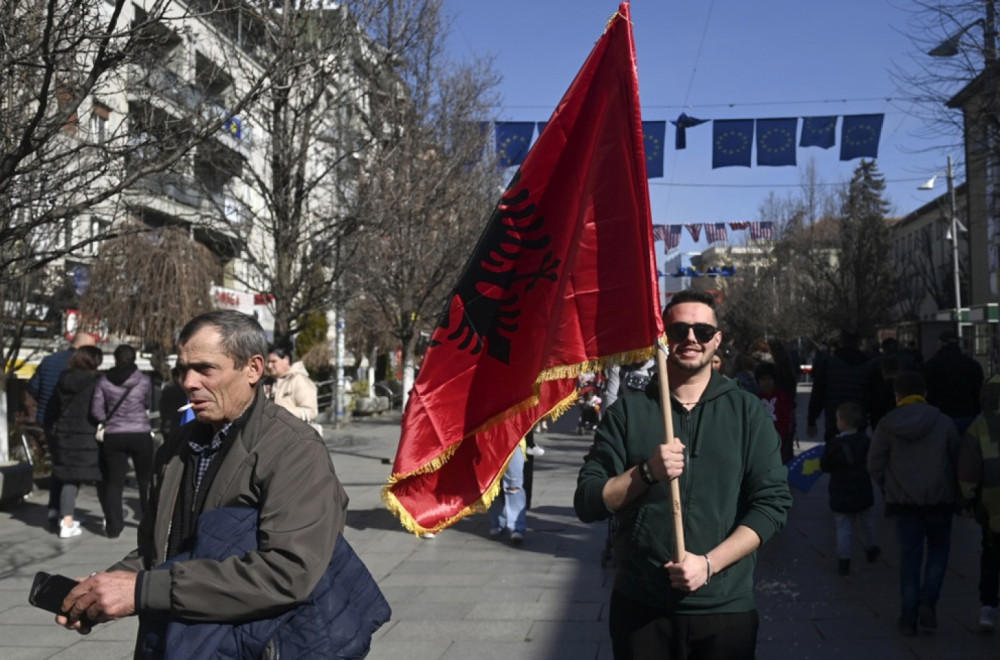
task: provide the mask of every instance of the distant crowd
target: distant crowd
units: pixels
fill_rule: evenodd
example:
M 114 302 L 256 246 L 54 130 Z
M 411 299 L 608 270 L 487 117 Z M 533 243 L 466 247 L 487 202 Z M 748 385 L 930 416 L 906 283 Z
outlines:
M 957 333 L 951 330 L 940 333 L 938 350 L 924 364 L 918 351 L 901 349 L 893 338 L 884 340 L 877 356 L 865 355 L 852 335 L 844 334 L 835 350 L 816 359 L 807 416 L 807 436 L 817 438 L 820 417 L 824 421 L 822 469 L 829 474 L 829 504 L 835 518 L 837 573 L 850 574 L 853 530 L 858 527 L 866 560 L 873 563 L 880 555 L 873 518 L 874 488 L 880 489 L 886 513 L 893 521 L 899 549 L 900 614 L 896 627 L 902 636 L 915 636 L 920 628 L 937 629 L 937 605 L 946 574 L 951 545 L 952 522 L 956 514 L 975 519 L 981 528 L 979 599 L 981 606 L 977 627 L 984 634 L 995 631 L 1000 612 L 1000 376 L 985 382 L 981 364 L 962 352 Z
M 925 362 L 915 346 L 901 347 L 895 338 L 884 339 L 875 351 L 864 352 L 858 337 L 844 332 L 834 347 L 813 352 L 805 436 L 822 440 L 821 470 L 829 473 L 829 503 L 835 522 L 837 573 L 850 574 L 853 530 L 858 529 L 865 560 L 874 563 L 881 555 L 874 519 L 875 487 L 881 492 L 886 514 L 893 519 L 900 553 L 900 615 L 896 628 L 906 637 L 937 626 L 936 607 L 945 576 L 950 550 L 952 521 L 956 513 L 977 520 L 982 530 L 979 631 L 994 632 L 1000 615 L 1000 374 L 986 382 L 981 364 L 963 352 L 956 331 L 941 332 L 936 352 Z M 780 439 L 780 460 L 788 465 L 796 456 L 796 392 L 802 376 L 799 356 L 776 341 L 759 340 L 742 352 L 723 346 L 712 356 L 712 367 L 761 400 Z M 581 432 L 597 425 L 594 409 L 606 408 L 628 390 L 643 391 L 655 375 L 653 360 L 612 369 L 581 379 Z

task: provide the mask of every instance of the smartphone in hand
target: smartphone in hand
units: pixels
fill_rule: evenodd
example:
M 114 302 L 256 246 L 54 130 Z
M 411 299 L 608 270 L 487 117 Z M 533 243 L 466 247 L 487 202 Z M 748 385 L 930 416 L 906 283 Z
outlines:
M 62 609 L 62 603 L 70 591 L 79 584 L 76 580 L 57 574 L 53 575 L 45 572 L 39 572 L 35 575 L 29 596 L 29 603 L 34 606 L 58 615 L 67 615 Z M 84 616 L 80 620 L 84 627 L 91 627 L 95 624 L 88 621 Z

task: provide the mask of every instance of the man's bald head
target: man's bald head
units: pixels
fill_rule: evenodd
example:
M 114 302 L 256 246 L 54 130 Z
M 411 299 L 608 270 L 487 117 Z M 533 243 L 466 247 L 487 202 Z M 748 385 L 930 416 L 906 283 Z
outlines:
M 79 348 L 85 346 L 96 346 L 96 341 L 92 333 L 84 332 L 80 332 L 75 335 L 72 344 L 73 348 Z

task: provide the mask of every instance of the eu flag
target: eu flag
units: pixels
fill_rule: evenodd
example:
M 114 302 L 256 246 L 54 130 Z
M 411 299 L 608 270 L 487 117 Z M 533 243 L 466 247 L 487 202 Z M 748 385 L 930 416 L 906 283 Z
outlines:
M 753 142 L 754 124 L 754 119 L 744 120 L 714 120 L 713 125 L 713 168 L 732 166 L 739 166 L 750 167 Z
M 832 147 L 835 143 L 835 133 L 837 116 L 825 116 L 821 117 L 804 117 L 799 145 L 801 147 L 819 147 L 825 149 Z
M 535 122 L 495 122 L 496 152 L 499 166 L 504 168 L 516 165 L 520 166 L 528 152 L 535 126 Z
M 797 118 L 782 118 L 780 119 L 756 119 L 756 128 L 757 166 L 796 166 L 796 144 Z
M 883 122 L 884 114 L 873 114 L 871 115 L 847 115 L 843 117 L 841 131 L 841 145 L 840 160 L 845 161 L 857 158 L 877 158 L 878 152 L 878 145 Z
M 820 466 L 820 459 L 824 453 L 825 444 L 818 444 L 795 457 L 787 466 L 789 484 L 804 493 L 808 493 L 811 488 L 823 475 Z
M 647 178 L 662 177 L 664 172 L 664 151 L 663 147 L 666 123 L 665 121 L 642 121 L 647 173 Z

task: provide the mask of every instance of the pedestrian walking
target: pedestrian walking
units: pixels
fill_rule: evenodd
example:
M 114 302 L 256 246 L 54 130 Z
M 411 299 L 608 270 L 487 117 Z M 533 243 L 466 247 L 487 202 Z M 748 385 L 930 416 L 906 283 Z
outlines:
M 981 545 L 979 582 L 978 586 L 981 609 L 977 624 L 980 631 L 986 633 L 993 632 L 996 628 L 1000 611 L 1000 375 L 994 375 L 982 388 L 982 412 L 972 422 L 963 438 L 958 464 L 958 475 L 963 498 L 963 512 L 975 518 L 981 529 Z
M 957 485 L 956 465 L 960 442 L 953 420 L 925 401 L 926 385 L 922 374 L 911 371 L 899 373 L 894 382 L 897 408 L 883 417 L 873 435 L 868 460 L 868 469 L 873 481 L 883 490 L 887 515 L 894 517 L 900 554 L 901 611 L 897 626 L 902 635 L 916 635 L 918 626 L 933 629 L 937 627 L 936 607 L 945 577 L 950 550 L 952 521 L 956 505 Z
M 844 402 L 837 408 L 836 417 L 839 433 L 828 441 L 820 460 L 820 469 L 830 474 L 829 485 L 829 506 L 834 515 L 836 533 L 837 573 L 842 576 L 849 575 L 852 556 L 852 532 L 856 525 L 861 530 L 863 546 L 868 563 L 876 561 L 882 552 L 876 541 L 873 511 L 874 499 L 873 487 L 867 468 L 870 440 L 866 433 L 858 429 L 865 423 L 864 411 L 854 402 Z
M 101 470 L 103 475 L 101 500 L 105 515 L 105 530 L 108 538 L 117 538 L 124 529 L 124 516 L 122 500 L 130 459 L 133 465 L 138 484 L 141 513 L 148 511 L 148 492 L 151 475 L 154 446 L 148 412 L 152 405 L 152 384 L 150 378 L 137 369 L 135 348 L 123 343 L 114 350 L 115 365 L 97 382 L 91 408 L 94 418 L 103 425 L 103 439 L 100 450 Z
M 80 521 L 75 518 L 75 504 L 80 487 L 85 483 L 100 483 L 101 477 L 98 443 L 96 439 L 96 422 L 91 413 L 91 400 L 99 374 L 98 370 L 103 358 L 103 352 L 94 346 L 85 345 L 79 348 L 72 354 L 67 364 L 67 369 L 60 375 L 54 394 L 49 404 L 56 412 L 52 438 L 52 474 L 61 483 L 59 514 L 60 518 L 59 536 L 64 539 L 79 536 L 82 532 Z

